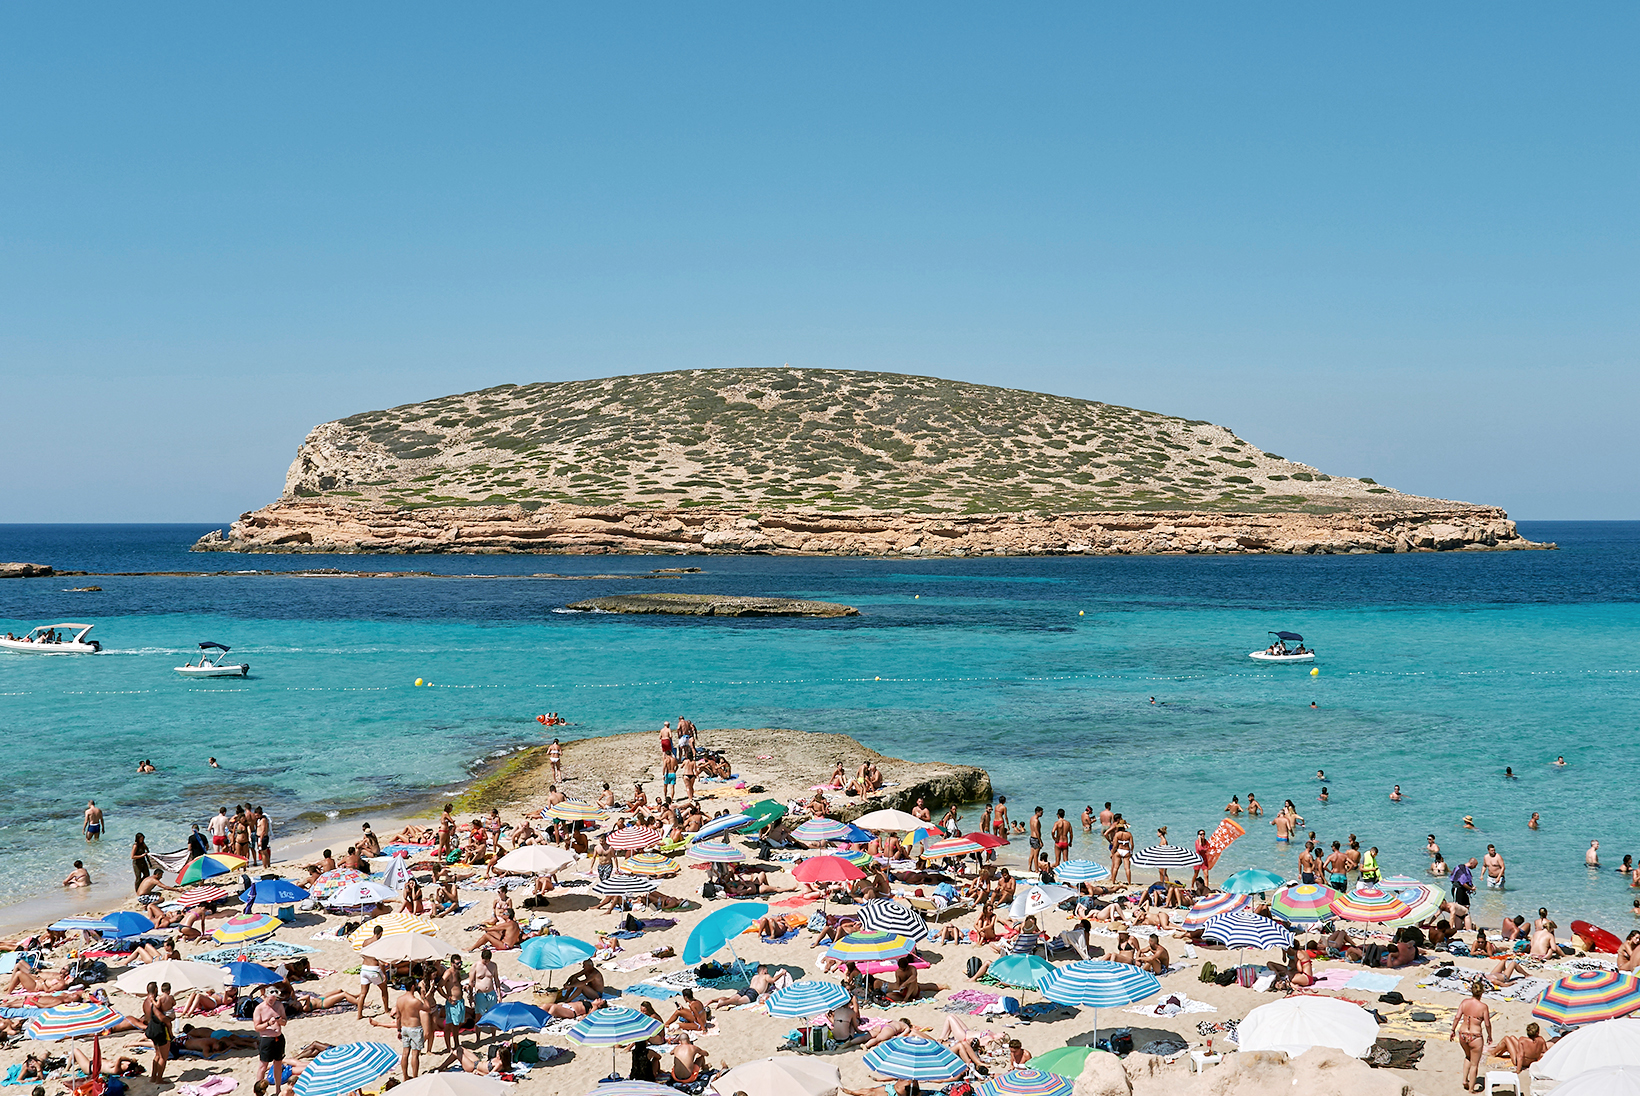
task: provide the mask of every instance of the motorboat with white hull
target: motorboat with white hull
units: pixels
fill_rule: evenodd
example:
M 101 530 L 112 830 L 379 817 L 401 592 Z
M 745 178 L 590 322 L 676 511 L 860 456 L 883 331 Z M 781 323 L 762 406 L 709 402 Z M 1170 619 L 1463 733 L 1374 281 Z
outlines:
M 1249 657 L 1262 662 L 1285 664 L 1291 663 L 1296 664 L 1315 662 L 1315 652 L 1305 647 L 1302 635 L 1292 632 L 1280 631 L 1268 633 L 1275 637 L 1275 641 L 1265 650 L 1250 652 Z
M 198 644 L 201 651 L 199 663 L 188 663 L 183 666 L 175 668 L 175 672 L 188 677 L 248 677 L 249 664 L 228 663 L 225 660 L 230 650 L 228 646 L 213 642 L 203 642 Z
M 94 654 L 102 651 L 101 642 L 85 638 L 94 625 L 75 623 L 59 623 L 35 628 L 20 638 L 8 634 L 0 639 L 0 649 L 21 653 L 62 655 L 71 654 Z

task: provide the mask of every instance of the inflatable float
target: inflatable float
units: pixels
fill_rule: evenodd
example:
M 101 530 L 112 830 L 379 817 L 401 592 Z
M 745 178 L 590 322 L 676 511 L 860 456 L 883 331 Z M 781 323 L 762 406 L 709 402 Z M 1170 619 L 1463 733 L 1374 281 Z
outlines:
M 1617 953 L 1621 943 L 1617 936 L 1605 930 L 1584 921 L 1573 921 L 1570 926 L 1573 934 L 1582 938 L 1590 944 L 1590 950 L 1611 954 Z

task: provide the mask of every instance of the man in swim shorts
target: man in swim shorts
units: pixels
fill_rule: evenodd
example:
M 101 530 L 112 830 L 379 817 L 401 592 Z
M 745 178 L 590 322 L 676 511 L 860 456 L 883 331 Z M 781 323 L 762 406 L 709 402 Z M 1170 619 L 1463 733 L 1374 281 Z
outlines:
M 417 986 L 413 984 L 402 993 L 392 1008 L 401 1042 L 401 1075 L 407 1079 L 415 1077 L 419 1072 L 419 1054 L 427 1045 L 427 1035 L 432 1026 L 430 1004 L 420 996 Z
M 103 815 L 101 809 L 97 807 L 94 800 L 89 800 L 83 816 L 83 832 L 87 843 L 100 840 L 103 827 Z
M 678 760 L 675 754 L 670 752 L 663 755 L 663 764 L 662 777 L 663 783 L 662 802 L 671 802 L 674 796 L 675 787 L 677 780 Z
M 1069 858 L 1072 836 L 1072 830 L 1071 823 L 1065 818 L 1065 812 L 1062 808 L 1057 810 L 1057 818 L 1052 829 L 1052 835 L 1055 847 L 1053 865 L 1057 866 Z
M 714 1009 L 754 1003 L 773 990 L 773 979 L 765 971 L 765 967 L 759 964 L 747 988 L 740 993 L 723 996 L 706 1003 L 708 1008 Z
M 1493 844 L 1489 844 L 1483 863 L 1484 870 L 1487 886 L 1492 889 L 1503 889 L 1505 881 L 1505 864 L 1504 859 Z
M 1332 851 L 1328 856 L 1326 862 L 1328 873 L 1328 883 L 1333 889 L 1343 891 L 1348 889 L 1348 859 L 1342 851 L 1340 842 L 1334 841 L 1332 845 Z

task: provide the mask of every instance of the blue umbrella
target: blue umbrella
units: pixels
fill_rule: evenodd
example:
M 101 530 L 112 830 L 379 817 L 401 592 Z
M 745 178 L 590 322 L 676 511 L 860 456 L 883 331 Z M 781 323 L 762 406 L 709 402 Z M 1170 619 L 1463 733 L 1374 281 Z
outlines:
M 521 964 L 532 969 L 554 971 L 583 962 L 595 954 L 596 948 L 591 944 L 578 939 L 559 935 L 547 935 L 533 938 L 525 942 L 519 952 L 518 959 Z
M 235 961 L 224 964 L 224 968 L 227 972 L 229 986 L 244 987 L 277 983 L 283 980 L 279 973 L 266 966 L 246 961 Z
M 318 1054 L 297 1077 L 295 1085 L 296 1096 L 344 1096 L 372 1083 L 397 1067 L 399 1060 L 398 1050 L 380 1042 L 357 1042 L 334 1046 Z
M 239 901 L 258 904 L 290 905 L 307 899 L 311 896 L 309 891 L 284 878 L 260 879 L 238 896 Z
M 1126 1006 L 1161 992 L 1161 984 L 1155 976 L 1135 966 L 1103 960 L 1084 960 L 1058 967 L 1043 976 L 1039 988 L 1047 999 L 1060 1004 L 1092 1007 L 1095 1011 L 1094 1039 L 1097 1043 L 1098 1008 Z
M 1041 979 L 1054 969 L 1051 963 L 1036 954 L 1017 953 L 1002 956 L 991 962 L 988 972 L 992 977 L 1008 985 L 1024 988 L 1040 988 Z
M 1099 881 L 1109 877 L 1109 871 L 1105 866 L 1091 860 L 1067 860 L 1052 869 L 1055 880 L 1061 883 L 1074 883 Z
M 699 964 L 724 947 L 728 946 L 737 963 L 739 962 L 731 943 L 734 938 L 768 913 L 769 905 L 761 902 L 736 902 L 715 911 L 700 921 L 689 935 L 682 953 L 683 962 L 687 965 Z
M 939 1042 L 919 1036 L 902 1036 L 888 1041 L 866 1053 L 863 1060 L 868 1069 L 882 1076 L 919 1082 L 926 1081 L 941 1083 L 957 1079 L 968 1067 L 957 1055 Z
M 1238 909 L 1209 918 L 1204 927 L 1204 936 L 1218 941 L 1226 946 L 1239 949 L 1249 947 L 1284 947 L 1292 944 L 1294 937 L 1290 929 L 1278 922 L 1243 909 Z
M 491 1027 L 504 1032 L 519 1030 L 538 1031 L 551 1022 L 552 1017 L 544 1009 L 521 1002 L 503 1002 L 487 1012 L 476 1021 L 476 1025 Z
M 613 1072 L 615 1065 L 615 1048 L 621 1046 L 646 1040 L 661 1028 L 661 1022 L 637 1010 L 621 1007 L 607 1007 L 591 1012 L 570 1029 L 567 1036 L 571 1041 L 584 1046 L 607 1046 L 611 1048 Z
M 1234 873 L 1226 879 L 1222 889 L 1228 893 L 1239 894 L 1263 893 L 1281 888 L 1286 884 L 1286 880 L 1280 875 L 1265 869 L 1251 868 Z
M 744 814 L 733 814 L 711 820 L 703 825 L 700 830 L 691 836 L 691 842 L 696 842 L 749 825 L 756 820 L 752 816 Z
M 152 920 L 141 914 L 129 911 L 118 911 L 102 918 L 112 927 L 111 931 L 105 929 L 105 935 L 112 935 L 123 939 L 138 936 L 153 930 L 155 926 Z
M 115 926 L 102 916 L 82 915 L 63 919 L 51 924 L 49 928 L 56 931 L 82 931 L 103 933 L 113 931 Z
M 772 993 L 765 1004 L 770 1016 L 789 1018 L 804 1018 L 822 1015 L 831 1010 L 850 1003 L 852 994 L 840 984 L 829 980 L 804 978 Z

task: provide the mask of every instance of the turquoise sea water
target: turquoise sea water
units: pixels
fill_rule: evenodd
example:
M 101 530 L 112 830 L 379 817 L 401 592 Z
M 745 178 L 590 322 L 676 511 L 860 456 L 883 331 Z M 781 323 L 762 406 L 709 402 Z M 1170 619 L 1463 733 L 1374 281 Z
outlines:
M 1561 552 L 1394 556 L 883 560 L 700 558 L 201 556 L 184 551 L 203 528 L 174 526 L 0 526 L 0 556 L 92 570 L 343 567 L 511 576 L 490 578 L 109 577 L 0 583 L 0 632 L 67 620 L 92 621 L 108 653 L 91 659 L 0 655 L 0 725 L 6 730 L 8 794 L 0 804 L 0 902 L 50 889 L 84 848 L 77 822 L 87 797 L 107 808 L 112 834 L 90 861 L 123 887 L 130 834 L 141 828 L 159 848 L 180 846 L 187 824 L 238 800 L 265 804 L 285 832 L 336 811 L 406 805 L 460 784 L 484 758 L 541 739 L 536 713 L 559 710 L 585 735 L 652 729 L 683 712 L 701 726 L 770 726 L 843 731 L 891 755 L 982 764 L 1020 817 L 1037 804 L 1069 814 L 1111 799 L 1145 840 L 1162 823 L 1176 841 L 1216 824 L 1230 795 L 1253 792 L 1271 809 L 1291 797 L 1320 837 L 1379 845 L 1385 871 L 1423 876 L 1425 835 L 1434 832 L 1453 863 L 1496 843 L 1509 861 L 1509 891 L 1477 899 L 1485 918 L 1550 905 L 1563 926 L 1576 916 L 1620 927 L 1633 920 L 1626 878 L 1583 868 L 1583 849 L 1596 837 L 1609 867 L 1639 849 L 1635 730 L 1640 721 L 1640 523 L 1531 523 L 1526 535 L 1560 542 Z M 656 588 L 789 595 L 848 601 L 863 615 L 836 621 L 732 621 L 563 614 L 564 603 L 596 594 Z M 170 672 L 203 639 L 227 643 L 253 667 L 249 681 L 188 682 Z M 1319 652 L 1319 676 L 1246 658 L 1277 627 L 1300 631 Z M 1292 870 L 1295 850 L 1275 845 L 1269 825 L 1251 825 L 1225 862 Z M 669 583 L 531 580 L 531 572 L 610 573 L 691 564 L 706 572 Z M 1317 803 L 1316 769 L 1326 769 L 1331 802 Z M 146 756 L 162 771 L 139 778 L 133 768 Z M 94 581 L 103 593 L 63 592 Z

